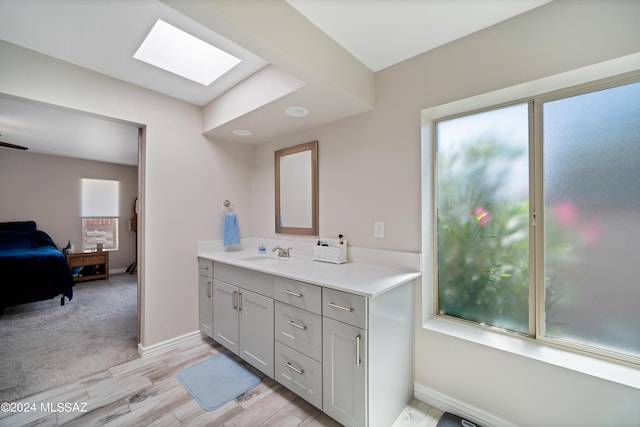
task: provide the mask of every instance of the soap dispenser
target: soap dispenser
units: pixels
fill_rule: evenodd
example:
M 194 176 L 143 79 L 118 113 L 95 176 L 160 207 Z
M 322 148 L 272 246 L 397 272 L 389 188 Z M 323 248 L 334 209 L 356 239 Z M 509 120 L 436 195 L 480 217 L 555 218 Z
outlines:
M 260 254 L 266 254 L 266 248 L 263 242 L 261 242 L 258 248 L 259 255 Z

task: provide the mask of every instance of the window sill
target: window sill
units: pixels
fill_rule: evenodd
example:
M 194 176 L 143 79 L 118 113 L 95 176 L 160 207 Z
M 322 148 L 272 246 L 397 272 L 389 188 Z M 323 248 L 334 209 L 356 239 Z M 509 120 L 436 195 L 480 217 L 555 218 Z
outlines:
M 433 317 L 423 324 L 423 329 L 450 336 L 545 363 L 564 368 L 630 387 L 640 389 L 640 370 L 634 366 L 603 359 L 558 348 L 546 344 L 522 337 L 513 336 L 441 318 Z

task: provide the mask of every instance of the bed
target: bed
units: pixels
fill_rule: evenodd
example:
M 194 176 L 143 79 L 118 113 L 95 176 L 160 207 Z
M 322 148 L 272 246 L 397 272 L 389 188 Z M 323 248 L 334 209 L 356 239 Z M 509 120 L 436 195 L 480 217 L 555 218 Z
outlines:
M 35 221 L 0 222 L 0 314 L 5 307 L 49 299 L 61 296 L 61 305 L 64 305 L 65 298 L 72 300 L 74 281 L 64 255 L 56 246 L 49 235 L 45 232 L 37 229 Z

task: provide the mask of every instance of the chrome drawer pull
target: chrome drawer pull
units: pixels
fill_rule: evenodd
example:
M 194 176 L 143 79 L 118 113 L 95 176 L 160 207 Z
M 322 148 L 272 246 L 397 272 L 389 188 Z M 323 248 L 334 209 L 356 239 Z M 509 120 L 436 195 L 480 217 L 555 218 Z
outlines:
M 299 325 L 294 322 L 290 320 L 287 323 L 292 326 L 302 330 L 306 330 L 307 328 L 307 326 L 305 325 Z
M 286 366 L 294 371 L 299 374 L 303 374 L 304 373 L 304 369 L 299 369 L 293 366 L 290 362 L 286 362 L 285 365 Z
M 235 311 L 238 307 L 238 303 L 237 300 L 238 296 L 238 292 L 236 291 L 233 292 L 232 305 L 232 307 Z
M 337 304 L 331 302 L 327 304 L 334 308 L 346 311 L 351 312 L 354 310 L 352 307 L 347 307 L 341 306 Z
M 356 366 L 360 366 L 361 364 L 360 349 L 361 335 L 357 335 L 356 338 Z
M 291 295 L 297 297 L 302 297 L 303 295 L 304 294 L 294 292 L 292 291 L 286 290 L 282 291 L 286 294 Z

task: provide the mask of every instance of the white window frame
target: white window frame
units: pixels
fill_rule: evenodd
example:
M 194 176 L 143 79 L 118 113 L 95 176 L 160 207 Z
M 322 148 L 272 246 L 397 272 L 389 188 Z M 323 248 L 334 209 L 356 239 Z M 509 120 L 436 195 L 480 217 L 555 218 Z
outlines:
M 434 285 L 437 279 L 437 272 L 434 262 L 437 252 L 435 216 L 435 184 L 434 180 L 435 150 L 433 122 L 437 119 L 513 103 L 524 102 L 549 93 L 588 84 L 605 79 L 619 78 L 625 73 L 637 75 L 640 65 L 640 53 L 623 57 L 530 82 L 438 106 L 422 110 L 422 225 L 423 271 L 422 314 L 423 328 L 430 331 L 444 334 L 566 368 L 640 389 L 640 371 L 634 366 L 609 357 L 578 351 L 567 346 L 558 346 L 550 340 L 537 339 L 510 333 L 497 328 L 483 327 L 468 322 L 436 316 L 435 309 L 437 298 Z

